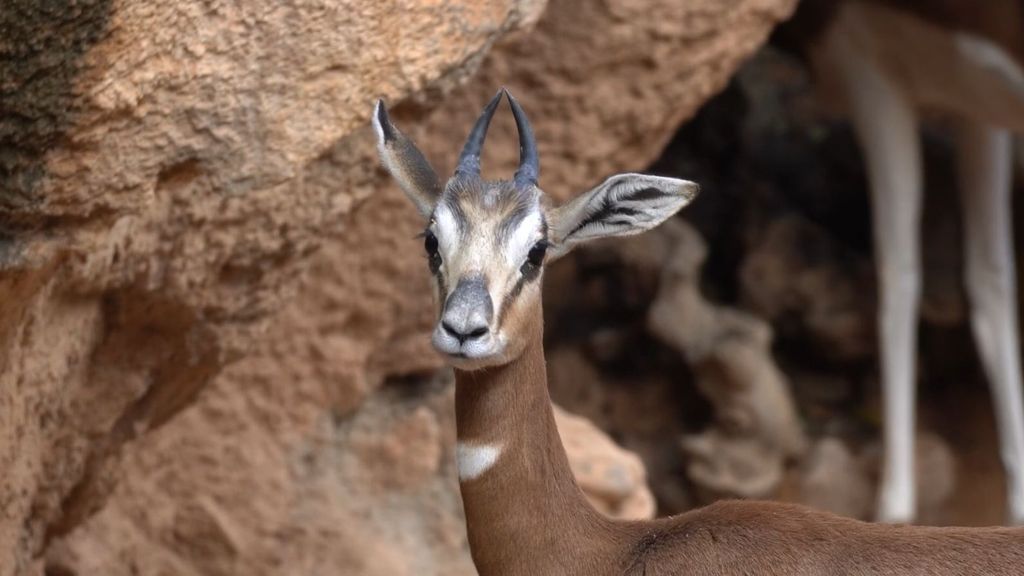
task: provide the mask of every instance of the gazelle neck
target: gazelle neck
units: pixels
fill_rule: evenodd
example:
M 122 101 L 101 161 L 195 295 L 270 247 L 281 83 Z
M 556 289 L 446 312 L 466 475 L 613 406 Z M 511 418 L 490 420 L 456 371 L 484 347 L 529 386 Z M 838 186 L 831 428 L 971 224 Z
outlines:
M 596 561 L 611 551 L 613 524 L 592 508 L 575 482 L 555 423 L 548 391 L 542 340 L 542 320 L 538 309 L 529 343 L 519 357 L 503 366 L 468 372 L 456 370 L 456 405 L 460 483 L 472 556 L 481 576 L 501 574 L 573 573 L 579 566 L 559 566 L 570 557 L 579 558 L 581 549 L 595 548 L 593 553 L 583 555 Z

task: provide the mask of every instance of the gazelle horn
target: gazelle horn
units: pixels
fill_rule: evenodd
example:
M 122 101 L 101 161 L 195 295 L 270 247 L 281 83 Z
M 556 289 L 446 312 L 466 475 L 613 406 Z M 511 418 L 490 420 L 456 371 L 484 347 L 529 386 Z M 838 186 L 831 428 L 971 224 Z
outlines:
M 490 122 L 504 92 L 502 89 L 489 102 L 477 120 L 468 136 L 459 158 L 455 173 L 457 175 L 480 176 L 480 156 Z
M 520 165 L 514 176 L 514 181 L 517 186 L 536 185 L 539 177 L 539 157 L 533 132 L 525 113 L 514 97 L 506 91 L 507 96 L 514 116 L 519 136 L 520 154 Z

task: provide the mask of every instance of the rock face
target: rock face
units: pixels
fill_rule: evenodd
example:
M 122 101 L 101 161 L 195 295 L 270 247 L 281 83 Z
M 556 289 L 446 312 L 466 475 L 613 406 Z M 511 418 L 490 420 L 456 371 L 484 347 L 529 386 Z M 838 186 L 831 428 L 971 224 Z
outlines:
M 444 380 L 397 377 L 431 374 L 440 366 L 423 337 L 433 314 L 426 270 L 412 237 L 422 225 L 377 167 L 367 122 L 373 97 L 399 102 L 394 115 L 445 174 L 480 104 L 501 84 L 510 85 L 531 115 L 540 140 L 545 188 L 563 199 L 617 169 L 640 169 L 655 156 L 679 123 L 716 90 L 794 4 L 792 0 L 602 2 L 537 0 L 342 2 L 326 6 L 260 1 L 232 6 L 191 1 L 153 5 L 101 0 L 72 3 L 45 13 L 33 1 L 15 0 L 0 8 L 0 23 L 11 41 L 0 43 L 0 450 L 0 574 L 243 574 L 471 574 L 451 461 L 451 392 Z M 510 170 L 516 154 L 506 113 L 492 131 L 487 170 Z
M 665 261 L 658 293 L 648 313 L 647 322 L 652 333 L 687 357 L 696 374 L 698 387 L 711 403 L 715 413 L 715 424 L 704 432 L 684 438 L 680 443 L 689 460 L 687 471 L 690 478 L 702 491 L 704 501 L 724 497 L 765 498 L 773 494 L 783 479 L 785 465 L 800 456 L 806 448 L 806 440 L 787 381 L 771 354 L 771 328 L 761 320 L 740 310 L 710 303 L 700 292 L 700 274 L 707 252 L 706 246 L 693 228 L 679 222 L 672 222 L 663 226 L 653 238 L 663 237 Z M 642 250 L 648 254 L 658 250 Z
M 493 41 L 511 29 L 529 24 L 542 12 L 542 3 L 528 1 L 336 3 L 321 8 L 273 1 L 231 6 L 192 1 L 148 5 L 104 0 L 46 5 L 18 0 L 0 8 L 5 38 L 0 47 L 0 266 L 0 469 L 5 470 L 0 483 L 0 574 L 24 573 L 49 540 L 70 531 L 99 506 L 120 472 L 116 456 L 139 434 L 173 420 L 228 362 L 246 351 L 266 320 L 294 291 L 296 277 L 316 246 L 373 187 L 360 184 L 360 173 L 373 173 L 373 159 L 347 157 L 357 169 L 343 182 L 315 178 L 367 121 L 372 98 L 448 88 L 469 75 Z

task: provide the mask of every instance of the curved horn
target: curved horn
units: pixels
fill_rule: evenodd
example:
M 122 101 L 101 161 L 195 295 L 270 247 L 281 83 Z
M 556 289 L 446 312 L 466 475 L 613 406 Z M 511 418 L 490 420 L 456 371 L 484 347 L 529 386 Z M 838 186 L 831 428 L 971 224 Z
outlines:
M 486 106 L 470 132 L 459 158 L 455 173 L 457 175 L 465 175 L 480 176 L 480 156 L 490 122 L 504 92 L 503 89 L 495 95 Z
M 514 181 L 518 186 L 536 185 L 539 175 L 539 157 L 533 132 L 525 113 L 514 97 L 506 92 L 516 122 L 520 146 L 520 164 L 514 176 Z

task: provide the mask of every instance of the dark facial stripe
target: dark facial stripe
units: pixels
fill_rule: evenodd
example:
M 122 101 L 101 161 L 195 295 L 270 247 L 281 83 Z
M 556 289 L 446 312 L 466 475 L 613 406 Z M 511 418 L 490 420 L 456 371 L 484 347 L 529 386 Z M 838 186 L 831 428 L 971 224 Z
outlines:
M 519 278 L 511 291 L 503 298 L 495 330 L 500 331 L 503 327 L 505 319 L 510 308 L 515 299 L 520 293 L 527 280 L 525 276 Z
M 441 272 L 437 272 L 435 276 L 437 282 L 439 311 L 439 318 L 443 315 L 448 294 L 446 282 Z
M 541 276 L 542 266 L 538 267 L 532 267 L 520 276 L 516 283 L 503 299 L 501 305 L 496 330 L 501 330 L 508 311 L 515 300 L 519 295 L 526 284 L 536 281 Z M 545 228 L 545 242 L 546 240 L 546 226 Z

